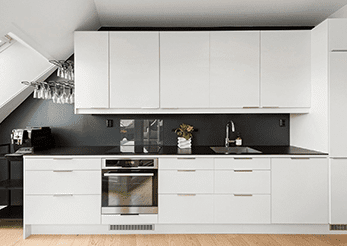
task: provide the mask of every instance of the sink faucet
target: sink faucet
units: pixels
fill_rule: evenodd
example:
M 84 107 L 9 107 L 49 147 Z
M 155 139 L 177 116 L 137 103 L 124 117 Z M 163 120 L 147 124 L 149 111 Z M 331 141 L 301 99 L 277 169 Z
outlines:
M 227 123 L 226 128 L 226 134 L 225 143 L 225 147 L 229 147 L 229 143 L 234 143 L 235 141 L 236 140 L 231 140 L 229 139 L 230 127 L 231 124 L 231 131 L 234 132 L 235 132 L 235 126 L 233 121 L 231 120 Z

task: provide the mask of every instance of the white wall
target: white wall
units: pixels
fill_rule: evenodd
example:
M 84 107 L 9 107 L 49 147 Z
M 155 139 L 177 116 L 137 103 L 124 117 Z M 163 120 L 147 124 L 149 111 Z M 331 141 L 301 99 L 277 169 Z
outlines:
M 329 150 L 328 145 L 328 74 L 328 22 L 325 21 L 313 29 L 311 33 L 311 102 L 310 114 L 299 115 L 291 114 L 290 123 L 290 144 L 297 146 L 311 149 L 328 153 Z
M 11 0 L 9 1 L 1 1 L 0 12 L 0 36 L 12 32 L 48 59 L 66 59 L 73 54 L 73 34 L 75 30 L 97 30 L 100 26 L 99 20 L 93 0 L 32 0 L 28 1 L 20 0 Z

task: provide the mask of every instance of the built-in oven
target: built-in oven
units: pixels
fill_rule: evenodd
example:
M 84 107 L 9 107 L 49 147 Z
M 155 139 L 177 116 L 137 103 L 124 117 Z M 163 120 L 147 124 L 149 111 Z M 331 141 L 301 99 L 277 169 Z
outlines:
M 122 215 L 149 214 L 158 214 L 158 159 L 152 158 L 133 158 L 129 159 L 125 158 L 114 158 L 112 159 L 103 159 L 102 166 L 102 215 L 120 214 Z

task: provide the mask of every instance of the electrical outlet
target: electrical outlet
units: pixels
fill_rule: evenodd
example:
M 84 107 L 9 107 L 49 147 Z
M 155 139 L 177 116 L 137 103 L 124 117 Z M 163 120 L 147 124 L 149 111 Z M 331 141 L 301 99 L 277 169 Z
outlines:
M 281 127 L 285 127 L 285 119 L 280 119 L 279 122 L 279 126 Z
M 113 127 L 113 120 L 111 119 L 106 119 L 106 126 L 109 127 Z

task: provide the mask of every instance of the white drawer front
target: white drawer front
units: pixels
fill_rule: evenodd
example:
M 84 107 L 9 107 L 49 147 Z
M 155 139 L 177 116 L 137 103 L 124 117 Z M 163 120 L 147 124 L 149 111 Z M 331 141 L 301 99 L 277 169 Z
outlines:
M 159 170 L 159 193 L 213 193 L 213 178 L 214 174 L 213 170 L 194 170 L 196 169 L 189 170 L 184 169 L 180 170 Z
M 51 158 L 27 159 L 24 162 L 25 171 L 26 170 L 101 170 L 101 158 L 99 159 L 91 159 L 60 157 L 53 157 L 55 158 Z
M 215 169 L 265 169 L 270 169 L 270 158 L 255 158 L 239 157 L 236 157 L 232 158 L 215 158 Z
M 62 196 L 38 196 L 28 195 L 25 197 L 24 222 L 26 224 L 43 224 L 41 225 L 50 224 L 101 224 L 101 195 L 84 195 Z
M 213 223 L 213 195 L 198 195 L 193 196 L 193 195 L 186 196 L 174 195 L 159 195 L 159 223 L 172 223 L 176 224 L 197 223 Z
M 214 167 L 214 162 L 213 158 L 197 158 L 183 157 L 180 157 L 176 158 L 160 158 L 159 161 L 159 169 L 213 169 Z
M 102 224 L 113 225 L 133 224 L 157 224 L 158 222 L 158 215 L 156 214 L 142 214 L 138 215 L 102 215 L 101 218 Z
M 25 194 L 60 194 L 64 193 L 71 194 L 101 194 L 101 171 L 25 171 Z
M 238 194 L 242 193 L 257 194 L 270 194 L 270 171 L 256 170 L 215 170 L 215 193 L 227 193 Z
M 270 224 L 270 195 L 261 195 L 245 196 L 223 195 L 215 195 L 215 206 L 214 210 L 215 218 L 215 223 L 230 224 Z

